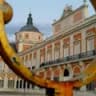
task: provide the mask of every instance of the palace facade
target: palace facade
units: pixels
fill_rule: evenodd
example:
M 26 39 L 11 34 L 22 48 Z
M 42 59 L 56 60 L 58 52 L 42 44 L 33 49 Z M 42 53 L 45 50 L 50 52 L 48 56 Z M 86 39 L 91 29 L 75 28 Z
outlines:
M 20 54 L 19 55 L 23 61 L 24 64 L 31 70 L 38 74 L 41 78 L 60 81 L 68 80 L 74 77 L 75 77 L 88 66 L 89 63 L 95 58 L 96 54 L 96 15 L 94 15 L 90 17 L 88 11 L 88 6 L 85 2 L 84 4 L 75 10 L 72 9 L 72 6 L 66 6 L 66 8 L 64 10 L 62 15 L 59 20 L 54 20 L 54 23 L 52 24 L 53 30 L 53 34 L 51 37 L 47 38 L 44 41 L 42 38 L 42 34 L 37 30 L 33 33 L 28 30 L 27 34 L 23 26 L 23 28 L 24 30 L 16 33 L 17 43 L 17 49 L 20 50 L 18 54 Z M 87 85 L 85 89 L 89 90 L 93 90 L 94 89 L 96 85 L 95 82 L 91 83 L 92 84 Z M 27 45 L 30 41 L 31 45 Z M 27 41 L 25 40 L 28 40 L 28 43 L 26 43 Z M 32 40 L 34 39 L 35 41 Z
M 27 19 L 27 23 L 15 34 L 16 36 L 16 44 L 17 52 L 26 67 L 33 71 L 41 77 L 41 78 L 53 80 L 60 81 L 68 80 L 75 77 L 87 67 L 90 63 L 96 56 L 96 15 L 90 16 L 88 10 L 88 5 L 85 3 L 78 8 L 74 10 L 73 11 L 72 6 L 66 6 L 59 20 L 54 20 L 53 25 L 52 23 L 53 31 L 52 29 L 53 35 L 45 39 L 43 39 L 43 34 L 34 26 L 32 17 L 31 12 L 29 15 Z M 0 86 L 1 90 L 3 88 L 24 89 L 41 89 L 37 87 L 37 86 L 29 84 L 29 83 L 16 76 L 5 64 L 1 57 L 0 62 Z M 95 89 L 96 85 L 96 83 L 95 81 L 87 85 L 80 89 L 91 90 Z

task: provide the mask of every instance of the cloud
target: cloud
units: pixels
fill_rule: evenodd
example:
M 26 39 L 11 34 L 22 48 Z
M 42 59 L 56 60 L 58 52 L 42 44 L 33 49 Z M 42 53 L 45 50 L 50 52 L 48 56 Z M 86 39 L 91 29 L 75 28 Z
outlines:
M 20 29 L 24 24 L 20 24 L 16 25 L 12 24 L 14 25 L 10 24 L 12 25 L 7 25 L 6 28 L 7 35 L 10 42 L 15 42 L 15 33 L 19 31 Z M 35 25 L 39 30 L 41 32 L 44 34 L 44 38 L 49 37 L 51 34 L 52 36 L 52 31 L 51 24 L 35 24 Z
M 37 26 L 40 32 L 42 32 L 44 34 L 44 38 L 48 37 L 52 35 L 52 28 L 51 24 L 37 24 Z
M 10 25 L 6 26 L 6 31 L 8 38 L 10 42 L 15 42 L 15 34 L 19 29 L 19 27 L 14 25 Z

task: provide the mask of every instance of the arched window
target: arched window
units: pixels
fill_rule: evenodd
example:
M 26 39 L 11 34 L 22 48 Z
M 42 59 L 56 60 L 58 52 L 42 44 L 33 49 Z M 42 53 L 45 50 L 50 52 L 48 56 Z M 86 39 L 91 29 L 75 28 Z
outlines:
M 69 75 L 69 71 L 70 70 L 66 69 L 64 71 L 64 76 L 69 76 L 70 74 Z

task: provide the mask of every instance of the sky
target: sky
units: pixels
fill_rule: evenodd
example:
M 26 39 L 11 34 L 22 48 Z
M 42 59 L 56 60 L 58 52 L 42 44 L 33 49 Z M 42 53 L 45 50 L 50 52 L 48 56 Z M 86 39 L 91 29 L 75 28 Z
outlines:
M 21 27 L 25 25 L 26 23 L 27 18 L 29 13 L 31 12 L 32 14 L 33 22 L 36 27 L 43 33 L 45 37 L 47 37 L 51 35 L 52 35 L 52 24 L 55 19 L 58 20 L 62 14 L 63 11 L 65 6 L 68 5 L 72 5 L 73 9 L 75 9 L 79 7 L 81 5 L 82 5 L 84 0 L 5 0 L 12 6 L 13 10 L 13 14 L 14 14 L 12 19 L 11 22 L 9 22 L 6 26 L 6 30 L 8 37 L 10 41 L 15 41 L 15 37 L 14 33 L 19 31 Z M 94 14 L 94 10 L 90 2 L 88 1 L 90 0 L 87 0 L 88 6 L 89 4 L 89 9 L 90 15 L 93 15 Z

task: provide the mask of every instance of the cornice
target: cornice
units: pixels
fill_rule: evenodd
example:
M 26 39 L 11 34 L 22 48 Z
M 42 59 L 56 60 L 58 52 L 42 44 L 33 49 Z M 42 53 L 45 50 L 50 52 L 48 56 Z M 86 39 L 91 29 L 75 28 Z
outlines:
M 88 5 L 85 5 L 85 4 L 81 6 L 75 10 L 71 12 L 67 15 L 65 16 L 60 16 L 62 17 L 51 25 L 54 25 L 59 22 L 67 18 L 76 12 L 80 10 L 85 7 L 88 7 Z

